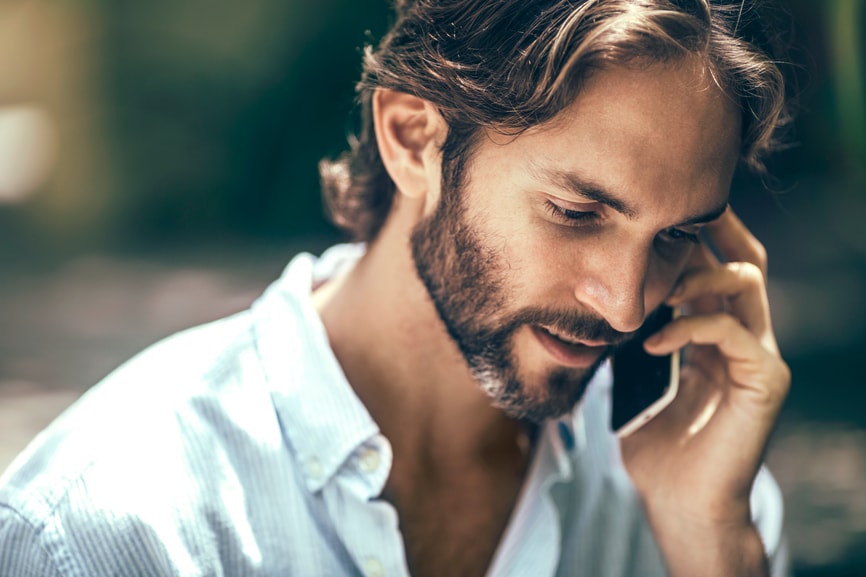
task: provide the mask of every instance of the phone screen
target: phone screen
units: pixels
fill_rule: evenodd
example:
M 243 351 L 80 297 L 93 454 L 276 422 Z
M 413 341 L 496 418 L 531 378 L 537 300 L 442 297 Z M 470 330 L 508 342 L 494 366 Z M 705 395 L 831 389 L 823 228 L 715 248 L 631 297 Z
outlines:
M 646 321 L 633 339 L 616 350 L 613 356 L 613 378 L 611 428 L 622 436 L 628 434 L 648 421 L 672 401 L 675 396 L 679 377 L 679 353 L 660 357 L 647 354 L 642 347 L 644 341 L 673 319 L 674 310 L 664 305 L 658 308 Z

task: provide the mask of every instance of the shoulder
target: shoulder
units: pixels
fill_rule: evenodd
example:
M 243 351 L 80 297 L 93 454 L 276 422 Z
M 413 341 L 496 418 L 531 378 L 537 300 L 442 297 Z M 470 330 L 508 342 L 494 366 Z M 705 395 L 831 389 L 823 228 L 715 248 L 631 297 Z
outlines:
M 59 568 L 39 538 L 39 533 L 38 529 L 12 509 L 0 505 L 0 575 L 14 575 L 18 577 L 49 577 L 60 576 Z
M 36 438 L 0 481 L 0 568 L 8 558 L 6 543 L 29 543 L 22 549 L 34 558 L 73 559 L 83 567 L 81 575 L 114 574 L 129 563 L 146 574 L 165 574 L 159 563 L 182 567 L 196 551 L 218 551 L 217 540 L 226 545 L 243 541 L 249 514 L 269 521 L 265 499 L 246 501 L 248 495 L 273 495 L 281 484 L 287 492 L 293 475 L 290 454 L 284 450 L 281 430 L 257 355 L 253 328 L 247 312 L 169 337 L 133 358 L 88 392 Z
M 0 497 L 24 478 L 39 479 L 39 472 L 74 478 L 102 459 L 133 448 L 144 449 L 178 430 L 180 422 L 207 398 L 220 402 L 224 396 L 241 387 L 255 391 L 261 378 L 254 359 L 255 355 L 247 313 L 235 316 L 181 332 L 151 346 L 125 363 L 88 391 L 45 429 L 15 461 L 0 481 Z

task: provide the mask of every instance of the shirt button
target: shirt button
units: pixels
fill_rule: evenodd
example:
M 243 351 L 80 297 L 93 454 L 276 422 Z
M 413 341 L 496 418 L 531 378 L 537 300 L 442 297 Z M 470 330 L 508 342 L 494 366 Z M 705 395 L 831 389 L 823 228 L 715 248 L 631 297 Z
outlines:
M 310 457 L 306 462 L 305 468 L 308 475 L 314 479 L 318 479 L 323 474 L 323 469 L 320 461 L 315 457 Z
M 364 564 L 364 572 L 367 577 L 384 577 L 385 574 L 383 564 L 376 558 L 368 558 Z
M 372 473 L 378 468 L 381 460 L 379 452 L 372 448 L 364 448 L 360 455 L 359 462 L 361 470 L 366 473 Z

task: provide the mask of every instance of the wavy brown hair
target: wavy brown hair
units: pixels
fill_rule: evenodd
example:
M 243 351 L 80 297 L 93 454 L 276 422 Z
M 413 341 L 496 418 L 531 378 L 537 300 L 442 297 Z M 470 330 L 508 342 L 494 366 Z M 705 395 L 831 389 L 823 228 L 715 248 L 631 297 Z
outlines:
M 740 105 L 742 116 L 741 162 L 758 173 L 764 172 L 763 157 L 779 144 L 779 129 L 789 118 L 785 79 L 782 69 L 784 42 L 772 29 L 777 16 L 758 0 L 396 0 L 397 21 L 376 48 L 365 47 L 363 73 L 357 86 L 361 125 L 357 135 L 350 138 L 350 149 L 337 159 L 320 162 L 324 199 L 333 222 L 357 240 L 373 240 L 389 213 L 395 188 L 379 157 L 372 116 L 372 95 L 377 88 L 396 90 L 423 98 L 436 105 L 449 127 L 442 148 L 443 184 L 458 183 L 482 127 L 514 135 L 552 118 L 574 101 L 588 72 L 610 66 L 674 61 L 692 55 L 702 58 L 720 89 Z

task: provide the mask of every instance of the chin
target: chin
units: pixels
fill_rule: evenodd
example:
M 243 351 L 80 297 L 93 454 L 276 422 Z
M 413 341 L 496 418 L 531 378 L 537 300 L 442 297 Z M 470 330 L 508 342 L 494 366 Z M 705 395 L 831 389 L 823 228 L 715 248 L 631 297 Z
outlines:
M 491 375 L 475 375 L 482 387 L 492 399 L 493 405 L 511 418 L 541 423 L 549 419 L 556 419 L 572 412 L 583 397 L 588 384 L 596 372 L 603 359 L 599 360 L 593 367 L 580 370 L 560 368 L 553 370 L 540 382 L 535 379 L 491 379 Z

